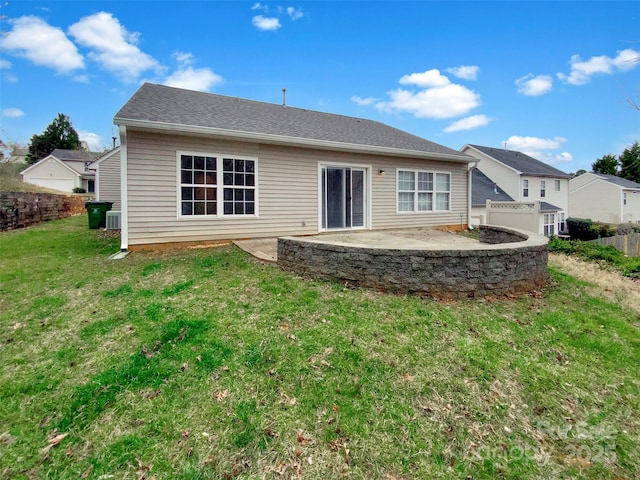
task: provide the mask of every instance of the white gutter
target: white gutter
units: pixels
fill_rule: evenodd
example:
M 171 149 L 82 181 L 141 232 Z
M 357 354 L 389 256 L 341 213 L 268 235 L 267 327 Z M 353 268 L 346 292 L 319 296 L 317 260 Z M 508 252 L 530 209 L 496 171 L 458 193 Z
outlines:
M 448 154 L 410 150 L 399 148 L 365 145 L 294 137 L 279 135 L 239 131 L 225 129 L 156 122 L 144 120 L 133 120 L 115 117 L 114 122 L 122 127 L 127 126 L 133 128 L 147 129 L 178 134 L 185 133 L 203 135 L 218 136 L 235 139 L 273 144 L 302 146 L 312 148 L 379 155 L 386 155 L 410 158 L 419 158 L 464 163 L 471 163 L 476 161 L 466 155 Z
M 467 229 L 471 229 L 471 221 L 472 199 L 472 172 L 477 166 L 479 162 L 477 160 L 473 165 L 469 164 L 468 173 L 468 191 L 467 195 L 468 199 L 467 212 Z
M 121 182 L 120 189 L 121 187 L 121 251 L 128 251 L 128 202 L 127 179 L 127 137 L 126 126 L 119 126 L 119 131 L 121 148 L 120 152 L 121 160 L 120 164 Z

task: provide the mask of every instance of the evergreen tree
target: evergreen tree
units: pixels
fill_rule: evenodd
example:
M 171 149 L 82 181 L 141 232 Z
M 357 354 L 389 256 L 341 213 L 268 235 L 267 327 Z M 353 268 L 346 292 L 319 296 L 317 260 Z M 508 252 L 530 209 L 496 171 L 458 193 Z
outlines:
M 27 164 L 33 164 L 50 154 L 54 150 L 58 148 L 63 149 L 78 150 L 82 149 L 78 134 L 72 125 L 70 119 L 65 115 L 60 112 L 57 116 L 41 135 L 33 135 L 28 147 Z
M 619 176 L 635 182 L 640 183 L 640 143 L 636 140 L 631 146 L 626 148 L 619 157 L 620 169 Z
M 592 165 L 592 172 L 596 173 L 615 175 L 619 174 L 618 166 L 619 168 L 619 161 L 615 156 L 611 154 L 607 154 L 600 158 L 595 161 Z

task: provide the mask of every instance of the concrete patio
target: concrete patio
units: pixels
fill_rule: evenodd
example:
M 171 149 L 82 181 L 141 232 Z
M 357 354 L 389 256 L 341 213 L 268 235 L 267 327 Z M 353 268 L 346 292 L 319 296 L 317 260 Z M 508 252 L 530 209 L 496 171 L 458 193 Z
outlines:
M 452 233 L 429 228 L 406 229 L 381 231 L 355 231 L 336 233 L 327 233 L 299 238 L 308 241 L 367 248 L 430 250 L 466 249 L 482 248 L 479 240 Z M 269 262 L 277 262 L 277 248 L 278 238 L 269 238 L 242 240 L 233 241 L 235 245 L 258 259 Z

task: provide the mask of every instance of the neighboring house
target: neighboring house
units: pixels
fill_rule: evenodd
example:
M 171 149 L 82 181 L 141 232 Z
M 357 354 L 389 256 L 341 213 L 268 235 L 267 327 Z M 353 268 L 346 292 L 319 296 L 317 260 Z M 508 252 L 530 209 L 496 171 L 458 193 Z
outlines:
M 26 163 L 26 157 L 28 153 L 28 148 L 14 148 L 8 157 L 4 159 L 4 162 L 9 163 Z
M 523 203 L 523 209 L 533 211 L 537 218 L 533 220 L 526 220 L 531 229 L 537 224 L 537 233 L 549 235 L 558 233 L 566 230 L 565 221 L 569 211 L 569 183 L 570 175 L 564 172 L 521 152 L 504 149 L 469 144 L 462 147 L 460 151 L 477 159 L 478 163 L 476 168 L 497 185 L 515 202 Z M 520 225 L 509 224 L 515 228 L 524 228 Z M 476 211 L 475 216 L 480 215 Z
M 119 126 L 122 185 L 122 250 L 141 245 L 312 234 L 326 231 L 438 226 L 459 227 L 468 223 L 470 177 L 468 166 L 473 160 L 459 152 L 374 121 L 146 83 L 131 98 L 115 116 L 114 123 Z
M 617 224 L 631 222 L 640 224 L 640 184 L 614 175 L 594 173 L 585 173 L 569 180 L 569 197 L 571 217 L 585 218 L 604 223 Z
M 94 193 L 95 179 L 95 174 L 90 168 L 90 164 L 99 157 L 101 153 L 76 150 L 55 149 L 53 152 L 21 172 L 23 181 L 43 187 L 71 193 L 74 188 L 81 188 L 90 193 Z
M 116 147 L 102 156 L 90 165 L 90 169 L 95 170 L 95 198 L 99 201 L 104 201 L 113 202 L 112 211 L 121 211 L 121 186 L 120 163 L 120 147 Z
M 487 224 L 486 217 L 486 210 L 487 200 L 494 202 L 514 202 L 513 198 L 505 192 L 494 182 L 481 171 L 477 168 L 472 168 L 471 211 L 471 225 L 478 225 Z

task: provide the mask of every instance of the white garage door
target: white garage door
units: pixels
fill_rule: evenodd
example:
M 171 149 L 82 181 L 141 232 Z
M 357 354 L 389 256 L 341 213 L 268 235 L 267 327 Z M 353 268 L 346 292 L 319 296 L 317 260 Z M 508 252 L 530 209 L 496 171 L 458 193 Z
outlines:
M 47 188 L 53 189 L 65 192 L 72 192 L 74 187 L 74 183 L 72 179 L 43 178 L 32 178 L 31 183 Z

